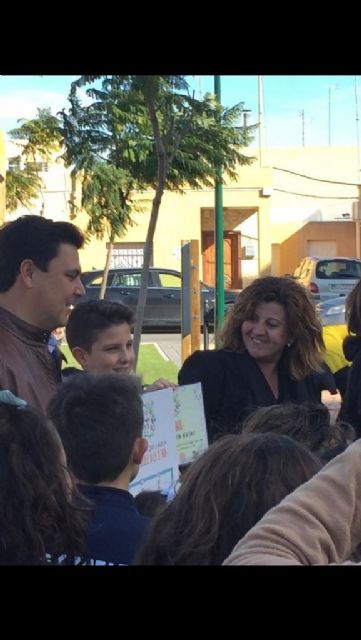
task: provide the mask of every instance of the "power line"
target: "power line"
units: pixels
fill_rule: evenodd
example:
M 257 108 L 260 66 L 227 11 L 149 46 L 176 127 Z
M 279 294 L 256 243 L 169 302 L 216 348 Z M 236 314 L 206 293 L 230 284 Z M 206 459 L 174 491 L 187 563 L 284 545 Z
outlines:
M 336 184 L 340 184 L 350 186 L 359 186 L 359 183 L 351 183 L 345 182 L 326 179 L 317 178 L 303 174 L 290 170 L 274 166 L 273 169 L 275 169 L 280 171 L 285 172 L 315 181 Z
M 317 199 L 323 198 L 324 199 L 350 200 L 358 201 L 356 200 L 358 200 L 357 196 L 325 196 L 313 194 L 308 194 L 295 192 L 277 188 L 273 187 L 273 191 L 276 191 L 305 197 L 309 197 Z

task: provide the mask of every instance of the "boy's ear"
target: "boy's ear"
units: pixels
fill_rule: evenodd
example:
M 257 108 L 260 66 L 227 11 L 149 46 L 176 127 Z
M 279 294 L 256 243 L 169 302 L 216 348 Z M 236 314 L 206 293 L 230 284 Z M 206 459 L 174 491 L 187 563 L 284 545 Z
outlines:
M 148 441 L 147 439 L 143 437 L 139 437 L 134 442 L 132 455 L 133 463 L 139 465 L 141 464 L 143 457 L 146 452 L 148 448 Z
M 72 354 L 82 367 L 85 371 L 87 369 L 88 361 L 88 357 L 87 351 L 80 347 L 74 347 L 72 351 Z

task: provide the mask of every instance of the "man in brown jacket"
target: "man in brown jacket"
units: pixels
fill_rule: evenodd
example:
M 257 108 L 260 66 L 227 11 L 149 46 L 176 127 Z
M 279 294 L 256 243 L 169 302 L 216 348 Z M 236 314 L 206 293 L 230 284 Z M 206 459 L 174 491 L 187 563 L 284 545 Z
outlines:
M 9 389 L 17 396 L 27 401 L 29 405 L 45 413 L 48 404 L 61 378 L 60 363 L 50 353 L 48 346 L 50 332 L 56 328 L 65 325 L 72 305 L 78 297 L 84 295 L 84 289 L 80 279 L 81 272 L 78 251 L 83 246 L 83 235 L 77 227 L 67 222 L 57 222 L 34 215 L 27 215 L 4 225 L 0 230 L 0 389 Z

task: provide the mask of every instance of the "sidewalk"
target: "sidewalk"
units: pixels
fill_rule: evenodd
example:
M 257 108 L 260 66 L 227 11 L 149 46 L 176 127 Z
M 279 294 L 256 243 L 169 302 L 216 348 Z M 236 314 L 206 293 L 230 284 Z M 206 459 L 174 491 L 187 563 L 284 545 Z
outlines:
M 182 352 L 182 339 L 180 334 L 170 334 L 169 340 L 163 336 L 157 340 L 157 336 L 153 334 L 150 336 L 146 334 L 142 334 L 142 343 L 145 344 L 150 342 L 156 344 L 159 350 L 180 369 L 182 364 L 181 354 Z M 209 348 L 213 350 L 214 344 L 213 335 L 210 335 Z M 200 349 L 203 350 L 203 335 L 202 333 L 200 343 Z

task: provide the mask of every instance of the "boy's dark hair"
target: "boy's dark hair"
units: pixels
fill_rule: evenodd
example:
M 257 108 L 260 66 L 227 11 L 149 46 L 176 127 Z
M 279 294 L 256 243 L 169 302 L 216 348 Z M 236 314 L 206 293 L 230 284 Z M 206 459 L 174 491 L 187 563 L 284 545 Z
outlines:
M 142 435 L 144 416 L 140 380 L 135 376 L 123 375 L 119 374 L 99 375 L 85 373 L 70 378 L 61 385 L 49 405 L 48 414 L 59 433 L 66 453 L 69 466 L 79 481 L 94 484 L 105 481 L 115 480 L 128 464 L 135 440 Z
M 41 271 L 47 271 L 49 262 L 57 256 L 60 244 L 64 243 L 72 245 L 78 249 L 83 246 L 84 240 L 82 232 L 72 223 L 61 221 L 55 221 L 35 215 L 26 215 L 7 223 L 0 228 L 0 292 L 7 292 L 15 283 L 22 261 L 30 258 Z
M 66 336 L 68 344 L 71 350 L 76 347 L 80 347 L 90 352 L 93 344 L 97 339 L 100 332 L 115 325 L 126 323 L 132 328 L 134 321 L 133 311 L 128 307 L 122 304 L 105 300 L 90 300 L 81 302 L 71 311 L 66 328 Z
M 166 496 L 162 492 L 158 490 L 143 490 L 135 496 L 135 501 L 137 508 L 139 512 L 142 516 L 152 518 L 161 508 L 165 507 L 167 500 Z
M 44 562 L 46 552 L 57 555 L 64 554 L 79 556 L 84 552 L 87 522 L 88 518 L 84 509 L 73 506 L 70 501 L 69 488 L 61 457 L 61 444 L 57 433 L 44 416 L 29 408 L 21 408 L 0 402 L 0 564 L 39 564 Z

